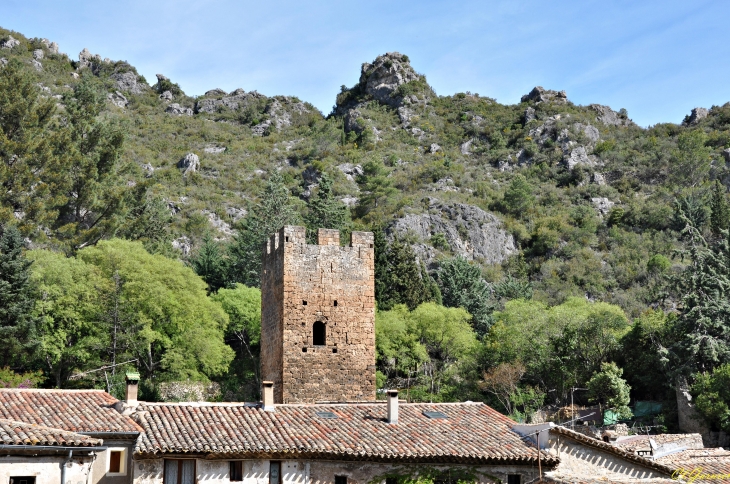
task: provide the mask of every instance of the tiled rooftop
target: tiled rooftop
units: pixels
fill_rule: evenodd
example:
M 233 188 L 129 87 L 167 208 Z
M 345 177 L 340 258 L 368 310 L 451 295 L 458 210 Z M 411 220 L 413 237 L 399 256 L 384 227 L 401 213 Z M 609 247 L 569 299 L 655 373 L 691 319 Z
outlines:
M 627 451 L 610 443 L 590 437 L 561 426 L 557 426 L 550 429 L 551 433 L 560 435 L 589 446 L 618 456 L 633 463 L 638 464 L 650 469 L 656 470 L 669 476 L 673 472 L 674 468 L 659 462 L 650 460 L 646 458 L 634 454 L 634 452 Z
M 692 433 L 694 434 L 670 434 L 648 435 L 636 435 L 628 437 L 624 437 L 612 443 L 613 445 L 629 452 L 646 451 L 650 451 L 651 447 L 649 441 L 651 439 L 658 445 L 671 444 L 677 444 L 684 447 L 697 449 L 698 448 L 703 448 L 703 442 L 700 434 Z
M 692 482 L 699 483 L 726 483 L 730 482 L 730 452 L 720 448 L 707 448 L 703 449 L 691 449 L 671 454 L 657 459 L 658 462 L 670 466 L 676 470 L 680 470 L 691 475 L 695 473 Z M 689 479 L 684 479 L 689 482 Z
M 118 401 L 106 392 L 99 390 L 55 390 L 33 389 L 0 389 L 0 418 L 9 419 L 74 432 L 92 433 L 97 432 L 140 432 L 140 428 L 134 421 L 118 412 L 112 406 Z
M 392 425 L 386 422 L 386 403 L 313 405 L 277 405 L 274 412 L 266 412 L 259 407 L 240 404 L 141 404 L 133 416 L 145 430 L 138 440 L 135 453 L 144 456 L 167 454 L 202 454 L 213 457 L 249 457 L 298 458 L 345 458 L 352 460 L 419 462 L 449 462 L 495 464 L 537 464 L 538 451 L 510 429 L 514 422 L 484 404 L 478 403 L 444 404 L 399 404 L 399 423 Z M 557 458 L 542 451 L 539 456 L 544 467 L 557 465 Z M 447 415 L 447 419 L 429 419 L 422 412 L 435 409 Z M 315 412 L 332 412 L 337 418 L 320 418 Z
M 72 447 L 83 446 L 93 447 L 102 445 L 103 441 L 98 439 L 76 433 L 38 425 L 34 425 L 7 419 L 0 419 L 0 442 L 5 445 L 27 445 L 50 446 L 68 446 Z

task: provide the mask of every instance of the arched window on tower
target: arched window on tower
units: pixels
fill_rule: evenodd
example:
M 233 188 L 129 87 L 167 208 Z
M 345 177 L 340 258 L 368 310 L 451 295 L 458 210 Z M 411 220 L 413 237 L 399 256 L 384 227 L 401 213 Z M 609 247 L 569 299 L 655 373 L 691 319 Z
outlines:
M 316 321 L 313 325 L 313 345 L 318 345 L 322 346 L 326 345 L 326 327 L 324 323 L 320 321 Z

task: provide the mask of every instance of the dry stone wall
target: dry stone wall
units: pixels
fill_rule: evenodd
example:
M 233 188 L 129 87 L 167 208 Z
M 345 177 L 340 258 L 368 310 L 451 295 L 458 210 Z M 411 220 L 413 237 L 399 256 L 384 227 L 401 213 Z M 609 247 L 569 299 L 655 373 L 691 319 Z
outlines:
M 307 245 L 304 227 L 286 226 L 270 238 L 264 254 L 262 281 L 262 379 L 274 381 L 274 403 L 311 403 L 321 401 L 367 401 L 375 399 L 374 272 L 373 233 L 353 231 L 350 246 L 341 248 L 338 230 L 318 229 L 318 245 Z M 323 338 L 318 333 L 317 329 L 323 329 Z

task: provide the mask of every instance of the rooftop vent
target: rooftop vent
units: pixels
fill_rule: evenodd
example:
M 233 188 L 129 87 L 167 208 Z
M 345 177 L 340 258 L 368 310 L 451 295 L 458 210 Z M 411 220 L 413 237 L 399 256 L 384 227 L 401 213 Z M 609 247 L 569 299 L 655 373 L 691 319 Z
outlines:
M 448 417 L 447 415 L 439 411 L 424 411 L 422 414 L 431 419 L 447 419 Z
M 326 419 L 334 419 L 338 418 L 333 412 L 325 411 L 318 411 L 320 412 L 315 412 L 318 417 Z

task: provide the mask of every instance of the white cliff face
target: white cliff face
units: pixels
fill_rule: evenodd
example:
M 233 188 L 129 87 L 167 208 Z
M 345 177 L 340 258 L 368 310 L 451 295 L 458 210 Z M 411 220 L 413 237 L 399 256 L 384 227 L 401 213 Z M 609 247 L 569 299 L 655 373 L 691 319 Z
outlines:
M 452 253 L 470 260 L 478 260 L 487 263 L 499 263 L 517 251 L 513 237 L 505 230 L 501 221 L 495 216 L 475 206 L 461 203 L 446 204 L 435 198 L 429 198 L 429 212 L 418 214 L 408 214 L 394 221 L 387 231 L 390 236 L 411 234 L 421 240 L 413 245 L 415 252 L 428 266 L 435 262 L 439 251 L 427 242 L 436 234 L 442 234 Z

